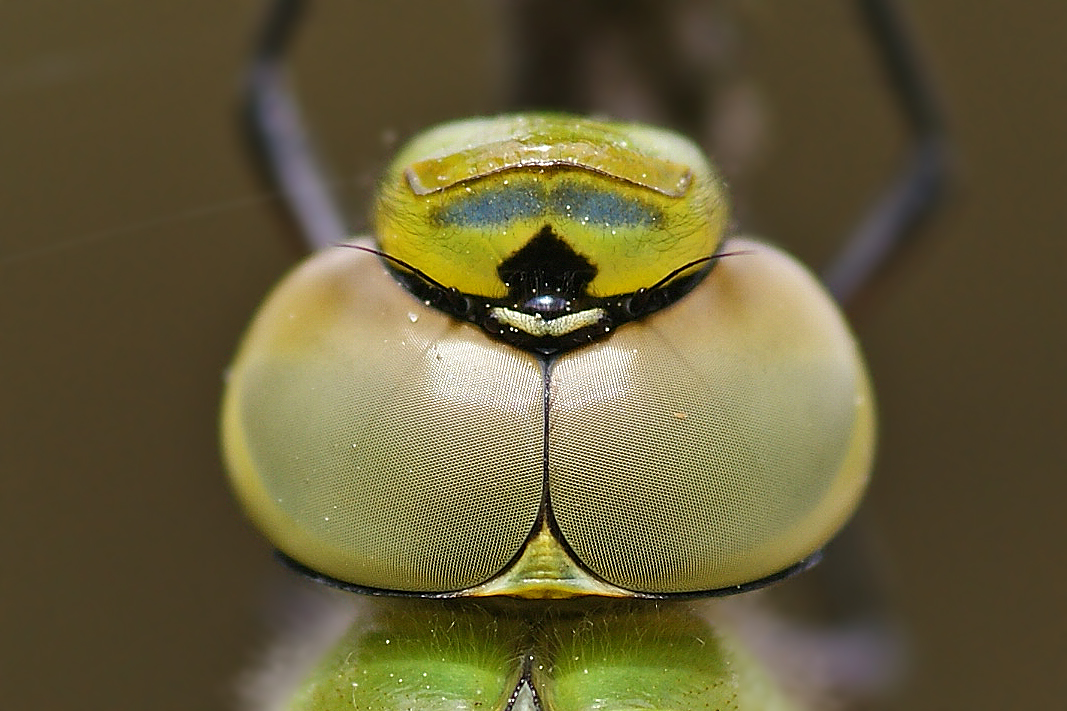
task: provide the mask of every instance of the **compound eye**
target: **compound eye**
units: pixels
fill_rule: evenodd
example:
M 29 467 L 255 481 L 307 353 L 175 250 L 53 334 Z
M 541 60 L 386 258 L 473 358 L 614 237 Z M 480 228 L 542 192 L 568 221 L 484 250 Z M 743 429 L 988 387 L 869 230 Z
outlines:
M 783 253 L 758 243 L 731 239 L 727 246 L 746 254 L 722 260 L 709 277 L 678 303 L 617 330 L 607 341 L 562 355 L 552 369 L 548 478 L 553 513 L 560 533 L 578 559 L 598 576 L 622 588 L 649 593 L 701 592 L 751 583 L 783 571 L 821 549 L 852 514 L 867 484 L 874 444 L 873 400 L 864 366 L 852 336 L 832 300 L 806 270 Z
M 319 573 L 361 587 L 414 592 L 443 592 L 467 589 L 497 574 L 520 549 L 537 519 L 542 499 L 542 376 L 535 357 L 488 338 L 474 326 L 457 322 L 419 302 L 399 286 L 374 255 L 350 249 L 332 249 L 312 256 L 275 290 L 253 322 L 229 374 L 223 414 L 224 449 L 233 484 L 249 515 L 283 553 Z

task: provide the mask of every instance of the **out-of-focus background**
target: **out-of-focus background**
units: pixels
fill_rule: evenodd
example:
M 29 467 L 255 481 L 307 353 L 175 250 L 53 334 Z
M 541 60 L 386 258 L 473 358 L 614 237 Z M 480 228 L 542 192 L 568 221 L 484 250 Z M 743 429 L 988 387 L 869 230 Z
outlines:
M 258 7 L 254 1 L 42 2 L 0 6 L 0 643 L 0 685 L 5 709 L 223 709 L 232 707 L 234 679 L 266 643 L 261 617 L 278 573 L 268 551 L 229 498 L 216 450 L 216 412 L 222 374 L 244 324 L 266 290 L 298 256 L 276 201 L 251 171 L 234 121 L 239 69 Z M 1066 143 L 1067 5 L 1057 0 L 986 4 L 947 0 L 906 6 L 948 111 L 959 158 L 953 201 L 924 232 L 925 242 L 856 318 L 879 394 L 883 428 L 877 475 L 866 507 L 888 561 L 891 593 L 911 631 L 913 668 L 893 707 L 910 710 L 1059 708 L 1067 696 L 1067 618 L 1064 614 L 1067 470 Z M 746 54 L 765 107 L 768 142 L 752 181 L 750 223 L 814 264 L 822 260 L 897 160 L 901 131 L 847 3 L 802 3 L 750 2 Z M 299 85 L 349 205 L 364 205 L 395 140 L 436 121 L 498 110 L 507 77 L 495 28 L 501 14 L 486 1 L 322 4 L 309 16 L 298 46 Z

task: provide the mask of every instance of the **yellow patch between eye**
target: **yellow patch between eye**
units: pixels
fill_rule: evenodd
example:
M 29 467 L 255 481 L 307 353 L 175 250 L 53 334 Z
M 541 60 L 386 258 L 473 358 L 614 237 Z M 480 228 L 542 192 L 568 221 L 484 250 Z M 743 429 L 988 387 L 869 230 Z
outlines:
M 498 576 L 482 584 L 463 591 L 458 597 L 488 597 L 502 595 L 531 599 L 565 599 L 590 595 L 605 597 L 637 597 L 635 593 L 610 584 L 594 577 L 577 565 L 573 559 L 546 526 L 542 525 L 540 529 L 526 545 L 518 560 Z

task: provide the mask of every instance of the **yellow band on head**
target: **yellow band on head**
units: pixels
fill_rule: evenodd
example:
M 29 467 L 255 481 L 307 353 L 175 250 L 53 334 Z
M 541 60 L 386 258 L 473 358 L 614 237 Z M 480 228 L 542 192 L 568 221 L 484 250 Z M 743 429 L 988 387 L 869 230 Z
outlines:
M 698 147 L 674 132 L 642 125 L 599 121 L 558 114 L 536 114 L 465 120 L 439 126 L 413 138 L 392 163 L 380 185 L 376 208 L 376 233 L 383 252 L 415 268 L 439 284 L 467 295 L 495 300 L 499 306 L 518 307 L 522 300 L 500 304 L 515 294 L 515 280 L 507 281 L 508 263 L 548 230 L 568 257 L 589 267 L 581 275 L 587 278 L 565 298 L 608 298 L 652 287 L 685 265 L 715 253 L 729 219 L 724 186 Z M 548 255 L 545 264 L 558 264 L 560 260 Z
M 585 142 L 562 141 L 555 143 L 538 142 L 531 144 L 516 140 L 506 140 L 479 146 L 442 157 L 423 160 L 410 165 L 405 172 L 412 190 L 417 195 L 425 195 L 452 187 L 461 183 L 515 168 L 564 166 L 585 169 L 656 191 L 670 197 L 683 197 L 692 180 L 692 173 L 687 166 L 635 152 L 627 147 L 614 144 L 600 146 Z

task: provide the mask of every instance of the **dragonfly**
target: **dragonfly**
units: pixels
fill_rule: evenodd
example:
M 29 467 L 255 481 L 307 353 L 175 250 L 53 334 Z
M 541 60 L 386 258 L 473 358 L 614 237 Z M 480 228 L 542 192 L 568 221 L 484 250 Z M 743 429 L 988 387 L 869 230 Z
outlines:
M 313 150 L 285 72 L 285 57 L 302 4 L 287 0 L 269 6 L 248 76 L 247 125 L 312 254 L 276 287 L 252 321 L 230 369 L 222 415 L 224 451 L 233 487 L 246 512 L 291 568 L 338 591 L 326 626 L 298 667 L 262 684 L 253 701 L 260 709 L 497 709 L 511 711 L 591 709 L 822 709 L 848 672 L 807 688 L 780 670 L 775 654 L 811 654 L 801 640 L 790 650 L 768 651 L 752 631 L 748 593 L 810 570 L 851 517 L 867 486 L 875 438 L 873 395 L 859 348 L 837 304 L 854 298 L 883 271 L 939 195 L 948 160 L 942 122 L 894 3 L 856 2 L 916 139 L 905 166 L 819 279 L 788 255 L 735 229 L 723 174 L 692 141 L 669 129 L 568 113 L 584 107 L 569 82 L 526 82 L 515 106 L 534 110 L 450 122 L 418 134 L 399 151 L 377 187 L 373 235 L 354 238 Z M 530 20 L 527 55 L 535 66 L 564 57 L 561 77 L 581 76 L 581 35 Z M 687 92 L 671 86 L 659 100 L 678 125 L 693 114 Z M 541 4 L 517 10 L 551 17 Z

